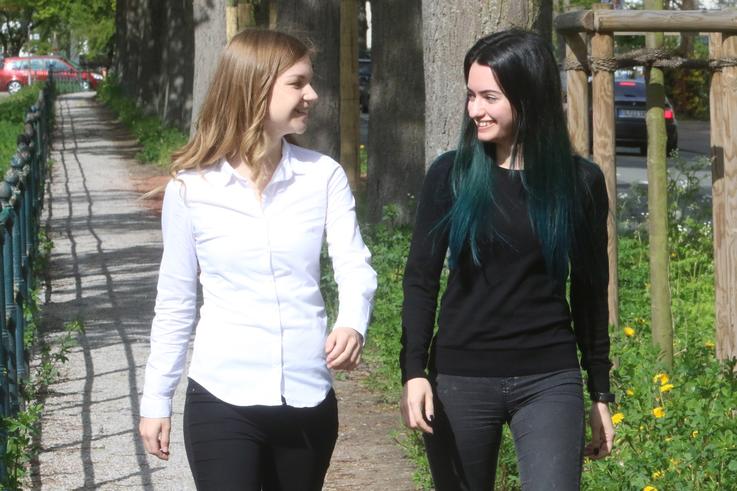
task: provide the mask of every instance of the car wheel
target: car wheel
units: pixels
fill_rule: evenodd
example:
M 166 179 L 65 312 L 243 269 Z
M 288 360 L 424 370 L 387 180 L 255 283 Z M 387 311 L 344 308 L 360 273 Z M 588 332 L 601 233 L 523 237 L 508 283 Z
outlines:
M 13 94 L 16 93 L 21 90 L 22 86 L 21 82 L 16 81 L 12 81 L 7 85 L 7 90 L 9 94 Z
M 90 85 L 88 81 L 84 80 L 83 79 L 80 83 L 81 88 L 83 91 L 87 91 L 90 89 Z
M 639 152 L 641 156 L 643 156 L 647 155 L 647 144 L 645 144 L 639 146 Z

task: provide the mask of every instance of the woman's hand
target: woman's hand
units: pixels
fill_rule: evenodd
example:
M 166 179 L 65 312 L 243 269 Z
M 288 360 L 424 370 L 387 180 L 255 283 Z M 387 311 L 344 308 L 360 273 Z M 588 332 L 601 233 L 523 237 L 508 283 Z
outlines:
M 152 418 L 140 417 L 139 432 L 144 444 L 145 449 L 148 453 L 157 457 L 162 460 L 169 460 L 169 447 L 171 424 L 170 418 Z
M 614 430 L 610 412 L 607 404 L 602 402 L 594 402 L 591 407 L 590 420 L 590 424 L 592 432 L 592 441 L 584 448 L 584 456 L 588 457 L 594 460 L 604 458 L 610 454 L 613 446 Z
M 363 338 L 358 332 L 351 328 L 345 327 L 335 327 L 327 338 L 325 345 L 326 360 L 328 368 L 346 370 L 352 370 L 356 368 L 360 362 L 361 354 L 363 346 Z
M 402 397 L 400 405 L 403 421 L 406 426 L 413 429 L 419 429 L 424 432 L 432 434 L 433 430 L 430 424 L 434 418 L 434 410 L 432 389 L 428 380 L 422 377 L 418 377 L 408 380 L 404 385 Z

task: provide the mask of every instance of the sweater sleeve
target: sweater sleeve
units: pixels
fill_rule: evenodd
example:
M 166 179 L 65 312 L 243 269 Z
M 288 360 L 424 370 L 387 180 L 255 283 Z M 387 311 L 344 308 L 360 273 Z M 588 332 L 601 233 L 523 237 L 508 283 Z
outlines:
M 608 292 L 609 274 L 607 221 L 609 212 L 608 199 L 604 176 L 599 167 L 589 161 L 582 161 L 580 166 L 584 187 L 581 191 L 584 196 L 584 227 L 577 230 L 577 238 L 580 242 L 576 252 L 571 259 L 571 282 L 570 295 L 573 324 L 578 346 L 582 355 L 581 365 L 587 371 L 588 377 L 587 384 L 589 392 L 610 392 L 609 372 L 612 365 L 609 358 L 610 344 L 608 318 Z
M 450 172 L 453 161 L 453 153 L 446 153 L 438 158 L 426 174 L 418 205 L 415 223 L 403 281 L 402 331 L 400 361 L 403 383 L 412 378 L 427 376 L 426 371 L 429 349 L 435 323 L 440 278 L 448 246 L 448 234 L 441 222 L 451 208 Z

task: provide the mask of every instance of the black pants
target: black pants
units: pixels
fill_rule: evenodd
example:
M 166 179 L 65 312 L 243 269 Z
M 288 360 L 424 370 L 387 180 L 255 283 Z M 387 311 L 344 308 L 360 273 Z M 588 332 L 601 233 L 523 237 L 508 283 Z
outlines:
M 233 406 L 218 399 L 190 378 L 187 390 L 184 414 L 184 439 L 189 464 L 198 490 L 203 491 L 304 491 L 321 490 L 337 437 L 338 425 L 337 402 L 332 389 L 323 402 L 313 408 L 297 408 L 289 406 Z
M 485 491 L 493 489 L 497 461 L 503 426 L 509 424 L 515 444 L 522 489 L 526 491 L 539 490 L 575 491 L 579 489 L 583 455 L 584 427 L 584 412 L 581 375 L 578 369 L 548 373 L 513 377 L 468 377 L 439 374 L 434 382 L 435 404 L 434 435 L 424 435 L 432 475 L 437 491 Z

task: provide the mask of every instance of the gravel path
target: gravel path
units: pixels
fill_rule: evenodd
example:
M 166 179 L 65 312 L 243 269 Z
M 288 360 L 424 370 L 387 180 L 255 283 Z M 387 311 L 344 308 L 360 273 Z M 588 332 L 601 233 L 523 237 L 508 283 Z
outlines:
M 155 170 L 135 162 L 136 143 L 89 94 L 74 94 L 61 97 L 57 103 L 57 130 L 52 157 L 55 161 L 45 217 L 55 246 L 50 260 L 51 294 L 43 310 L 45 331 L 52 337 L 61 332 L 65 323 L 80 319 L 85 328 L 62 371 L 61 381 L 52 385 L 46 398 L 40 441 L 41 453 L 32 468 L 28 488 L 49 490 L 100 489 L 194 490 L 184 452 L 181 430 L 183 390 L 178 390 L 174 405 L 171 461 L 164 463 L 146 456 L 137 434 L 138 407 L 146 359 L 161 242 L 158 215 L 142 202 L 136 184 L 160 181 Z M 325 490 L 411 490 L 411 467 L 389 435 L 399 426 L 396 408 L 384 405 L 359 382 L 363 375 L 360 371 L 335 385 L 342 411 L 340 435 Z

